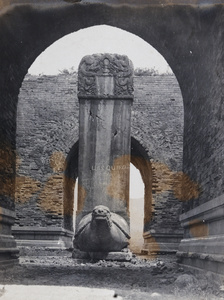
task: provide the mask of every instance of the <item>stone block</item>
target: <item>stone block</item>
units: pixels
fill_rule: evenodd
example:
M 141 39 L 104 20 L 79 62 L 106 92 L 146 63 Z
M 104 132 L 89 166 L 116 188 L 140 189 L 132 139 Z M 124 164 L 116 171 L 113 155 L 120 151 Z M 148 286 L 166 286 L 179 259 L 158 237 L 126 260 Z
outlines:
M 204 269 L 212 272 L 224 275 L 224 228 L 223 223 L 224 201 L 224 194 L 199 206 L 181 215 L 180 218 L 181 224 L 185 231 L 185 235 L 180 244 L 177 254 L 181 264 L 190 266 L 192 268 Z
M 110 252 L 92 252 L 86 253 L 88 252 L 81 251 L 77 249 L 74 249 L 72 255 L 73 258 L 76 259 L 90 259 L 97 260 L 116 261 L 130 261 L 132 258 L 132 252 L 128 251 Z
M 121 252 L 111 252 L 107 253 L 103 252 L 90 252 L 89 254 L 92 259 L 96 259 L 97 260 L 101 259 L 111 261 L 130 261 L 132 258 L 132 253 L 128 251 L 127 252 L 123 252 L 119 251 Z
M 176 253 L 178 249 L 179 245 L 180 242 L 183 236 L 183 233 L 179 232 L 175 233 L 175 232 L 172 234 L 164 232 L 165 233 L 159 232 L 152 233 L 148 232 L 145 232 L 143 236 L 144 238 L 144 245 L 142 251 L 146 251 L 149 253 L 161 253 L 165 254 L 172 253 Z
M 74 233 L 70 231 L 60 227 L 44 227 L 30 226 L 26 226 L 22 227 L 14 226 L 12 228 L 12 232 L 17 242 L 18 247 L 19 246 L 42 247 L 46 247 L 52 249 L 67 249 L 72 248 L 72 241 Z
M 15 216 L 15 212 L 12 211 L 5 208 L 0 207 L 0 218 L 1 222 L 0 227 L 0 265 L 6 265 L 4 266 L 12 265 L 16 263 L 18 263 L 18 259 L 19 251 L 17 247 L 16 242 L 11 232 L 11 226 L 14 222 Z

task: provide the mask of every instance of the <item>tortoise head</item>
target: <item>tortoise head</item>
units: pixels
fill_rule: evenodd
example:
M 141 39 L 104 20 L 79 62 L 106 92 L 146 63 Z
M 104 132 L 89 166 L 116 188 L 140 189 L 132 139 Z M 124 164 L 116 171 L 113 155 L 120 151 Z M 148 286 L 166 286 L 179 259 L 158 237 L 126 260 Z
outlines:
M 99 205 L 95 207 L 92 212 L 92 220 L 98 222 L 96 223 L 101 223 L 106 222 L 106 225 L 107 223 L 110 228 L 112 224 L 111 215 L 110 211 L 108 207 L 101 205 Z

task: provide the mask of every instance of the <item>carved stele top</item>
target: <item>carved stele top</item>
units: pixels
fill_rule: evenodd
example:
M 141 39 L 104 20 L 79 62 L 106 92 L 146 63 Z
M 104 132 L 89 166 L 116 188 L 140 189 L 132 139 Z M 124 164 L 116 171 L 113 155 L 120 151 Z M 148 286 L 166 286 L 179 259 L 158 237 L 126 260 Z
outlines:
M 79 66 L 78 75 L 78 94 L 79 98 L 124 98 L 133 99 L 133 65 L 127 56 L 123 55 L 113 54 L 95 54 L 83 57 Z

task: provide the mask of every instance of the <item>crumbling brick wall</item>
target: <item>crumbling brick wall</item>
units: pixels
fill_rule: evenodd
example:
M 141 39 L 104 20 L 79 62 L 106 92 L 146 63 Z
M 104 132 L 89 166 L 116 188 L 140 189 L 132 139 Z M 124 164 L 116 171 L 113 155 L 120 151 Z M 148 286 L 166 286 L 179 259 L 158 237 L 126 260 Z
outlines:
M 133 105 L 132 134 L 143 146 L 146 150 L 151 161 L 152 169 L 152 220 L 147 224 L 145 224 L 145 231 L 152 229 L 170 233 L 175 231 L 179 232 L 178 216 L 181 212 L 181 200 L 175 192 L 175 189 L 181 190 L 180 180 L 175 177 L 182 172 L 183 131 L 183 106 L 181 94 L 178 84 L 174 76 L 146 76 L 140 78 L 136 77 L 135 88 L 135 99 Z
M 31 76 L 26 77 L 21 88 L 19 99 L 17 118 L 17 177 L 16 198 L 17 224 L 28 226 L 54 226 L 63 224 L 63 172 L 65 159 L 71 147 L 78 140 L 78 104 L 76 94 L 77 83 L 75 77 L 63 76 L 43 76 L 39 77 Z

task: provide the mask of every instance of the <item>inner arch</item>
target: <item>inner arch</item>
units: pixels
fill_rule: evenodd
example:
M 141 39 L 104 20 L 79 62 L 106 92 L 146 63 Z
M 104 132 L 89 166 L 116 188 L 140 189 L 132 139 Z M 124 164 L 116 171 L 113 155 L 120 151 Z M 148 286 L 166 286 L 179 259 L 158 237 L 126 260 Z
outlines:
M 141 253 L 142 247 L 144 243 L 143 235 L 144 219 L 144 184 L 140 173 L 138 169 L 132 164 L 130 164 L 130 198 L 129 202 L 130 220 L 130 237 L 131 235 L 130 244 L 130 249 L 135 253 Z

